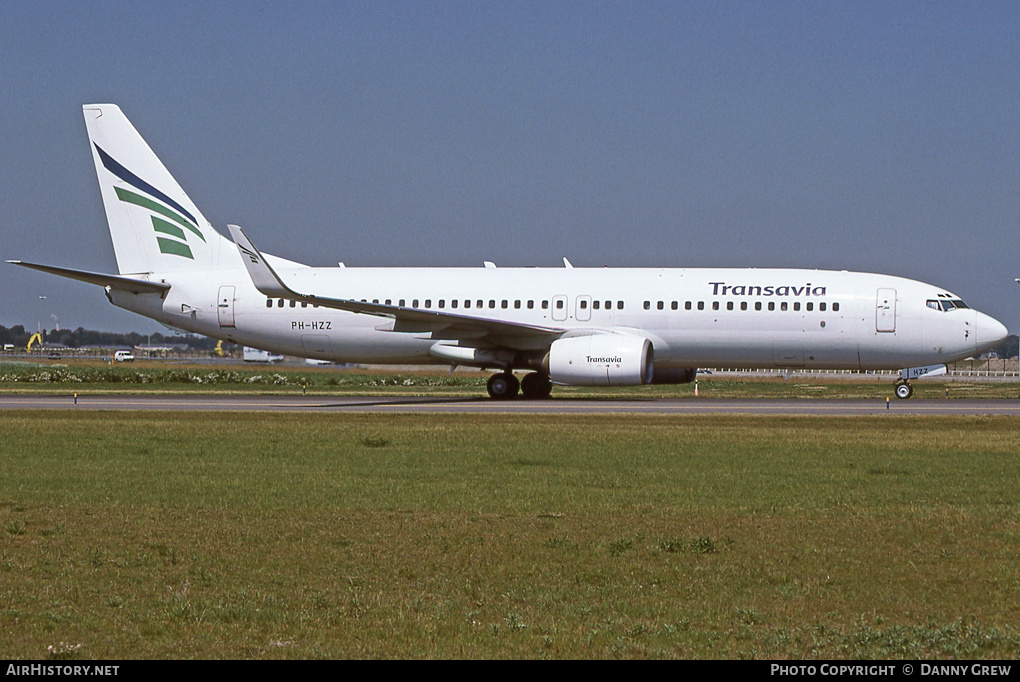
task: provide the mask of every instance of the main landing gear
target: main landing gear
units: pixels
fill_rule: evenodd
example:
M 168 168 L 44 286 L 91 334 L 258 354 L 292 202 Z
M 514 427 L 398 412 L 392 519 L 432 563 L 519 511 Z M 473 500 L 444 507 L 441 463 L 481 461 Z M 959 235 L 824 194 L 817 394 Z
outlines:
M 487 390 L 490 397 L 499 400 L 513 399 L 517 397 L 518 391 L 522 392 L 524 397 L 528 399 L 538 399 L 547 398 L 551 392 L 552 384 L 547 376 L 538 372 L 529 373 L 519 382 L 512 372 L 506 371 L 491 376 L 487 383 Z

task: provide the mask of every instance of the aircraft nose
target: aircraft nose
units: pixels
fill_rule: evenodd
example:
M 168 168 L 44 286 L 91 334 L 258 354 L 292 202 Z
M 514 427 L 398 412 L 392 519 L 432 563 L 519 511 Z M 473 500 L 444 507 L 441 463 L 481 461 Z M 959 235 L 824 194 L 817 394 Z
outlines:
M 1008 336 L 1008 330 L 1002 323 L 990 316 L 977 311 L 975 323 L 975 345 L 978 352 L 992 348 L 1004 342 Z

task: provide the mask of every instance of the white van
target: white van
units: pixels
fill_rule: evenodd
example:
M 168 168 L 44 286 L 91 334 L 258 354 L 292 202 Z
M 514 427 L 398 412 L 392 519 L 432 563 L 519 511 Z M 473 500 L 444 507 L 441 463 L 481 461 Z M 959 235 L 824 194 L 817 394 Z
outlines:
M 121 350 L 115 352 L 114 357 L 115 362 L 129 362 L 134 361 L 135 357 L 130 351 Z

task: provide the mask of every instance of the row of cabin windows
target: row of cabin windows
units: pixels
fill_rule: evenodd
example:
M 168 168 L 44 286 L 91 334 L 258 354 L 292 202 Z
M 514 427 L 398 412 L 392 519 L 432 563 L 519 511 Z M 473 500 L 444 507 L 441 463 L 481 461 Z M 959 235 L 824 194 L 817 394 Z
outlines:
M 285 306 L 285 299 L 279 299 L 275 301 L 277 306 L 281 308 Z M 267 299 L 266 306 L 268 308 L 272 308 L 274 304 L 274 299 Z M 290 300 L 288 305 L 292 308 L 297 307 L 297 302 L 294 300 Z M 306 308 L 310 305 L 306 302 L 301 302 L 299 307 Z M 313 304 L 312 308 L 313 307 L 318 308 L 318 304 Z
M 501 309 L 520 309 L 525 308 L 529 310 L 536 309 L 536 300 L 501 300 L 489 299 L 486 304 L 486 300 L 478 299 L 474 300 L 468 299 L 450 299 L 449 308 L 456 309 L 462 306 L 466 309 L 476 308 Z M 566 306 L 566 299 L 555 299 L 552 306 L 559 310 L 563 310 Z M 550 307 L 550 300 L 538 301 L 540 309 L 547 311 Z M 448 303 L 446 299 L 438 299 L 436 308 L 445 309 Z M 433 299 L 424 299 L 424 308 L 433 308 Z M 420 299 L 412 299 L 410 308 L 419 308 Z M 613 309 L 613 301 L 605 301 L 605 309 Z M 591 306 L 595 309 L 600 309 L 601 301 L 594 301 Z M 616 308 L 622 310 L 624 306 L 624 301 L 616 301 Z M 397 306 L 405 307 L 407 299 L 399 299 Z M 393 305 L 393 299 L 384 299 L 383 303 L 387 305 Z M 587 300 L 582 300 L 581 305 L 582 309 L 587 308 Z M 373 299 L 371 303 L 380 303 L 380 299 Z M 366 298 L 361 302 L 368 302 Z
M 518 309 L 524 308 L 531 310 L 535 308 L 535 300 L 516 300 L 510 301 L 505 299 L 498 302 L 498 308 L 507 309 L 511 307 Z M 477 308 L 482 309 L 486 307 L 484 300 L 480 299 L 474 300 L 466 299 L 462 302 L 465 309 Z M 553 306 L 558 310 L 564 310 L 566 303 L 564 299 L 556 299 Z M 461 305 L 461 300 L 453 299 L 448 302 L 451 309 L 458 309 Z M 372 303 L 377 304 L 393 305 L 393 299 L 386 299 L 382 301 L 373 298 Z M 447 305 L 447 299 L 438 299 L 437 308 L 445 309 Z M 543 310 L 549 309 L 551 303 L 547 300 L 542 300 L 539 307 Z M 497 309 L 497 300 L 489 299 L 487 307 L 491 309 Z M 433 299 L 424 299 L 424 308 L 433 308 Z M 410 307 L 415 309 L 419 308 L 420 299 L 412 299 Z M 597 300 L 592 302 L 592 308 L 599 310 L 603 302 Z M 276 307 L 285 307 L 285 299 L 276 299 Z M 407 299 L 399 299 L 396 304 L 400 307 L 406 307 Z M 606 310 L 613 309 L 613 302 L 608 300 L 604 302 Z M 624 310 L 624 301 L 616 301 L 616 309 Z M 274 304 L 274 299 L 267 299 L 266 308 L 272 308 Z M 582 309 L 587 309 L 588 302 L 584 299 L 580 304 Z M 296 301 L 290 299 L 290 307 L 296 307 Z M 300 302 L 303 308 L 308 306 L 308 302 Z M 367 298 L 360 301 L 368 303 Z
M 791 302 L 785 301 L 778 302 L 770 301 L 765 305 L 760 301 L 755 301 L 753 310 L 758 311 L 765 309 L 772 311 L 787 311 L 791 309 L 800 312 L 802 304 L 798 301 Z M 699 301 L 695 303 L 687 300 L 684 304 L 684 310 L 705 310 L 705 301 Z M 741 301 L 738 308 L 743 312 L 749 310 L 749 302 Z M 805 311 L 812 311 L 816 308 L 814 302 L 808 302 L 804 304 Z M 825 313 L 828 307 L 826 302 L 818 302 L 818 310 Z M 734 301 L 726 301 L 726 310 L 731 311 L 736 309 Z M 711 309 L 717 311 L 721 309 L 720 301 L 712 301 Z M 657 310 L 665 310 L 665 301 L 658 301 L 655 306 Z M 670 310 L 679 310 L 679 301 L 671 301 Z M 840 308 L 839 302 L 833 302 L 830 309 L 834 312 L 838 312 Z M 644 301 L 643 308 L 649 311 L 652 307 L 652 301 Z
M 767 310 L 772 311 L 777 310 L 786 311 L 791 308 L 790 302 L 784 301 L 778 303 L 770 300 L 767 304 Z M 535 300 L 513 300 L 512 304 L 514 309 L 526 308 L 530 310 L 535 308 Z M 591 307 L 595 310 L 604 309 L 609 310 L 613 309 L 613 301 L 592 300 Z M 685 301 L 684 310 L 705 310 L 705 301 L 695 302 Z M 556 299 L 553 304 L 558 311 L 565 308 L 565 299 Z M 449 301 L 451 309 L 457 309 L 460 305 L 460 299 L 453 299 Z M 508 309 L 512 302 L 505 299 L 499 302 L 499 308 Z M 480 309 L 485 308 L 485 301 L 478 299 L 474 301 L 474 307 Z M 588 299 L 581 299 L 577 305 L 583 310 L 588 308 Z M 792 311 L 801 311 L 801 302 L 795 300 L 792 304 Z M 539 305 L 543 311 L 549 309 L 549 300 L 542 300 Z M 497 300 L 489 299 L 487 308 L 494 310 L 497 306 Z M 749 309 L 748 301 L 740 301 L 739 310 L 744 311 Z M 763 303 L 757 300 L 754 304 L 754 311 L 763 311 Z M 827 309 L 827 302 L 818 302 L 818 310 L 824 313 Z M 814 311 L 814 302 L 808 302 L 803 305 L 806 311 Z M 462 304 L 465 309 L 471 309 L 473 300 L 465 299 Z M 711 310 L 721 310 L 720 301 L 712 301 Z M 665 310 L 665 301 L 658 301 L 655 306 L 657 310 Z M 419 308 L 420 299 L 411 299 L 411 308 Z M 432 308 L 433 299 L 424 299 L 424 308 Z M 446 309 L 446 299 L 439 299 L 437 308 Z M 679 310 L 679 301 L 671 301 L 670 310 Z M 726 310 L 735 310 L 735 302 L 726 301 Z M 285 299 L 276 299 L 276 306 L 281 308 L 285 306 Z M 624 310 L 624 301 L 616 301 L 616 310 Z M 841 309 L 838 302 L 833 302 L 831 308 L 834 313 Z M 398 307 L 406 307 L 407 299 L 399 299 L 397 303 Z M 645 310 L 651 310 L 652 301 L 645 301 L 643 305 Z M 273 308 L 274 299 L 267 299 L 266 308 Z M 291 299 L 288 304 L 292 308 L 297 307 L 297 301 Z M 386 305 L 393 305 L 393 299 L 386 299 L 382 302 Z M 305 309 L 310 304 L 301 301 L 300 306 Z M 380 304 L 380 299 L 373 299 L 371 303 Z M 368 302 L 366 298 L 361 302 Z

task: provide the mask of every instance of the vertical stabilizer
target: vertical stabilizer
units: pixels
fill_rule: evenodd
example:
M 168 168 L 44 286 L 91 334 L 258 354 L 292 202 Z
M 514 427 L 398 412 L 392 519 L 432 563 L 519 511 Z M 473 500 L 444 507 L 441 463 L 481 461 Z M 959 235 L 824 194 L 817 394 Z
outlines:
M 90 104 L 83 107 L 84 115 L 120 274 L 215 269 L 221 253 L 233 244 L 216 232 L 117 106 L 110 104 Z

